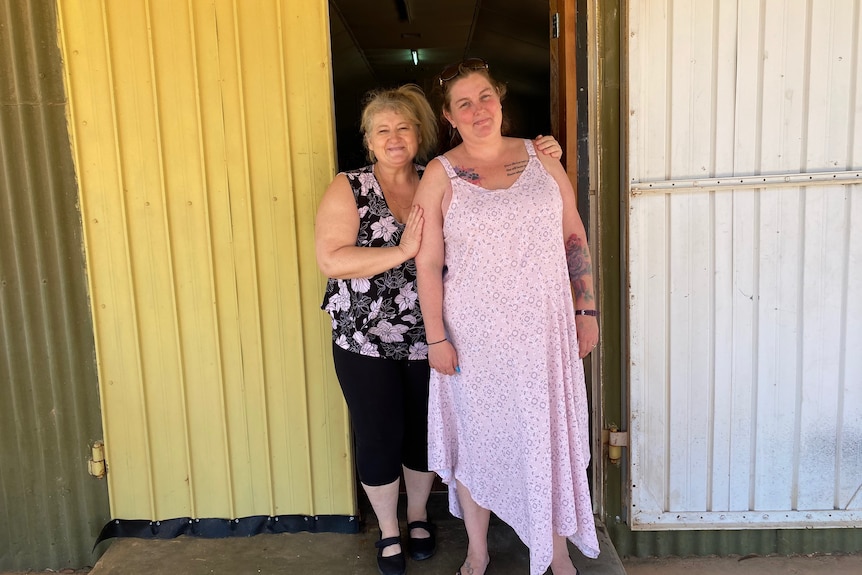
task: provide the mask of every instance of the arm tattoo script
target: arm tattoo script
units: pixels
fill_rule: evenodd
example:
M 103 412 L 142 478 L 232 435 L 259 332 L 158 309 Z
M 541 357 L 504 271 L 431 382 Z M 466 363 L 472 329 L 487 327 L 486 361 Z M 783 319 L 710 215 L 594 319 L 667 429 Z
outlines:
M 473 183 L 479 183 L 481 180 L 481 176 L 476 172 L 474 168 L 467 168 L 459 166 L 453 166 L 457 176 L 463 179 Z
M 591 265 L 587 248 L 586 242 L 576 234 L 572 234 L 566 242 L 565 250 L 570 279 L 576 298 L 582 298 L 587 301 L 592 301 L 594 298 L 592 291 L 588 289 L 587 284 L 584 278 L 592 275 Z

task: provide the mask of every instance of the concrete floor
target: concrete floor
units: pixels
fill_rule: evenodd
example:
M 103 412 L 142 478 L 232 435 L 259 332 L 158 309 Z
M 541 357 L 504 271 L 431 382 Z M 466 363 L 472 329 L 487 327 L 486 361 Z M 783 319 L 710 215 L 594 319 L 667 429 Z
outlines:
M 265 534 L 247 538 L 207 539 L 184 536 L 171 540 L 117 539 L 110 541 L 108 548 L 93 568 L 69 569 L 58 572 L 79 575 L 259 575 L 291 574 L 352 575 L 377 575 L 374 542 L 379 538 L 374 515 L 366 512 L 367 518 L 359 534 L 347 535 L 327 533 Z M 862 575 L 862 555 L 828 556 L 625 559 L 621 561 L 601 525 L 599 535 L 602 552 L 598 560 L 588 560 L 570 545 L 574 563 L 584 575 Z M 466 534 L 462 522 L 447 513 L 445 494 L 433 494 L 428 508 L 432 519 L 438 526 L 438 550 L 435 556 L 424 562 L 408 561 L 408 575 L 453 575 L 462 563 L 466 547 Z M 491 558 L 488 575 L 524 575 L 528 573 L 528 550 L 508 526 L 492 517 L 489 539 Z M 21 571 L 9 574 L 0 571 L 0 575 L 22 575 Z
M 338 575 L 377 575 L 376 550 L 373 545 L 379 536 L 375 526 L 355 535 L 298 533 L 294 534 L 260 535 L 248 538 L 205 539 L 182 536 L 171 540 L 118 539 L 113 543 L 91 571 L 89 575 L 234 575 L 315 574 Z M 422 562 L 408 561 L 408 574 L 413 575 L 453 575 L 461 565 L 466 547 L 466 534 L 461 521 L 450 518 L 436 521 L 438 528 L 438 550 L 434 557 Z M 524 575 L 528 573 L 528 550 L 507 525 L 495 519 L 489 532 L 490 553 L 492 558 L 489 575 Z M 593 575 L 626 575 L 608 537 L 601 531 L 602 553 L 598 560 L 588 560 L 573 549 L 571 557 L 582 573 Z M 402 525 L 402 533 L 406 533 L 406 526 Z
M 204 540 L 185 537 L 162 541 L 127 539 L 115 540 L 93 569 L 62 570 L 58 573 L 82 575 L 185 575 L 325 574 L 376 575 L 372 545 L 376 535 L 365 533 L 357 535 L 307 534 L 261 535 L 245 539 Z M 622 571 L 576 559 L 583 575 L 618 573 L 635 575 L 862 575 L 862 555 L 828 556 L 622 559 Z M 408 562 L 408 575 L 436 574 L 453 575 L 463 557 L 463 537 L 446 527 L 441 530 L 438 555 L 422 563 Z M 493 559 L 487 575 L 527 574 L 526 549 L 518 542 L 511 541 L 506 530 L 493 527 L 491 537 Z M 20 575 L 37 573 L 29 572 L 0 572 L 0 575 Z
M 346 575 L 378 575 L 374 543 L 379 537 L 376 519 L 368 503 L 360 491 L 361 533 L 349 535 L 328 533 L 263 534 L 245 538 L 208 539 L 184 536 L 167 540 L 151 540 L 128 538 L 112 540 L 107 550 L 88 573 L 92 575 L 238 575 L 299 574 Z M 454 575 L 463 562 L 467 541 L 463 522 L 449 514 L 447 492 L 433 492 L 428 503 L 429 517 L 437 526 L 437 553 L 430 559 L 420 562 L 408 561 L 408 575 Z M 524 575 L 528 573 L 529 557 L 528 550 L 510 527 L 492 515 L 489 536 L 491 560 L 488 575 Z M 571 544 L 573 562 L 586 575 L 625 575 L 625 571 L 603 527 L 599 526 L 600 558 L 596 560 L 585 559 Z M 402 519 L 402 535 L 406 534 L 406 505 L 402 496 L 399 515 Z
M 186 575 L 325 574 L 376 575 L 372 545 L 376 535 L 365 533 L 357 535 L 307 534 L 261 535 L 245 539 L 206 540 L 185 537 L 162 541 L 127 539 L 116 540 L 93 569 L 65 570 L 59 572 L 80 575 Z M 686 558 L 622 559 L 623 570 L 575 559 L 583 575 L 616 574 L 638 575 L 862 575 L 862 555 L 833 556 Z M 526 549 L 518 542 L 512 542 L 506 530 L 493 527 L 491 535 L 493 561 L 487 575 L 527 574 Z M 439 551 L 436 556 L 422 563 L 408 562 L 408 575 L 436 574 L 452 575 L 460 563 L 463 551 L 461 535 L 444 528 L 441 532 Z M 0 575 L 25 575 L 18 572 Z

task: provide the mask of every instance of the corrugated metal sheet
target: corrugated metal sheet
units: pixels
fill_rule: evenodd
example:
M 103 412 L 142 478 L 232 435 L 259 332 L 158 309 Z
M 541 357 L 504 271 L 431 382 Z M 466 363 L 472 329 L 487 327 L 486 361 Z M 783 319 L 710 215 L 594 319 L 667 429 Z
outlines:
M 79 213 L 76 207 L 76 186 L 66 124 L 62 69 L 56 35 L 56 15 L 53 0 L 15 1 L 0 1 L 0 398 L 0 570 L 75 567 L 92 564 L 97 558 L 90 552 L 100 528 L 108 518 L 107 485 L 87 474 L 89 446 L 101 433 L 92 326 L 89 312 Z
M 618 524 L 608 526 L 617 551 L 621 557 L 682 557 L 716 555 L 720 556 L 773 555 L 791 555 L 857 553 L 862 552 L 862 536 L 859 529 L 795 529 L 699 531 L 631 531 Z
M 113 518 L 232 517 L 292 514 L 354 514 L 355 499 L 346 410 L 331 367 L 329 325 L 319 308 L 324 284 L 314 262 L 313 217 L 319 197 L 334 174 L 333 118 L 326 0 L 296 3 L 285 0 L 132 0 L 119 3 L 90 0 L 60 0 L 60 23 L 70 96 L 70 114 L 80 189 L 94 313 Z
M 628 5 L 630 219 L 629 224 L 632 476 L 631 517 L 633 527 L 651 529 L 832 526 L 858 526 L 862 520 L 862 323 L 862 192 L 857 173 L 842 174 L 843 184 L 815 180 L 804 186 L 775 185 L 766 177 L 760 187 L 722 187 L 728 177 L 849 171 L 862 168 L 862 93 L 860 89 L 862 10 L 856 0 L 829 0 L 813 4 L 795 1 L 753 2 L 718 0 L 708 3 L 651 0 Z M 690 183 L 706 179 L 716 180 L 706 187 Z M 651 182 L 663 191 L 645 194 Z

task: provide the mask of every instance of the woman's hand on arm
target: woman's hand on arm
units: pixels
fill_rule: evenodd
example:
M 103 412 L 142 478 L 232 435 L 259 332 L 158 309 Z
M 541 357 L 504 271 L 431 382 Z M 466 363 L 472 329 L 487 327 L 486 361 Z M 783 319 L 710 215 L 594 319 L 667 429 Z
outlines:
M 417 271 L 418 292 L 426 333 L 426 341 L 434 345 L 429 345 L 429 365 L 440 373 L 448 375 L 454 374 L 458 365 L 457 353 L 453 345 L 447 339 L 442 313 L 443 305 L 443 272 L 444 258 L 443 215 L 445 202 L 450 197 L 451 189 L 448 177 L 439 161 L 433 160 L 427 167 L 415 196 L 415 202 L 423 208 L 425 216 L 425 224 L 422 243 L 418 253 L 415 258 Z
M 315 244 L 318 266 L 328 278 L 347 279 L 372 276 L 393 268 L 414 257 L 418 251 L 421 244 L 424 220 L 421 208 L 414 205 L 407 220 L 399 245 L 388 247 L 360 247 L 356 245 L 360 222 L 354 194 L 345 175 L 339 174 L 328 187 L 318 208 L 315 226 Z
M 570 282 L 577 310 L 596 310 L 596 304 L 591 257 L 585 227 L 577 209 L 577 197 L 568 176 L 559 161 L 544 157 L 539 158 L 558 183 L 563 203 L 563 239 Z M 580 358 L 586 357 L 598 344 L 599 338 L 599 330 L 596 316 L 576 315 L 576 321 Z
M 538 135 L 533 141 L 534 146 L 538 151 L 555 159 L 559 160 L 562 155 L 562 148 L 558 141 L 552 136 L 548 136 Z
M 424 224 L 423 209 L 415 203 L 412 207 L 407 220 L 398 246 L 404 253 L 408 260 L 416 257 L 421 245 Z

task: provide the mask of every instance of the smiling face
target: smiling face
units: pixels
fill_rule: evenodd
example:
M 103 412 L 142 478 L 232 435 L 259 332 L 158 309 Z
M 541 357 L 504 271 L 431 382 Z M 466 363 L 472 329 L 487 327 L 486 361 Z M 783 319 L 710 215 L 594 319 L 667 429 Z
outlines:
M 472 73 L 452 81 L 447 88 L 448 103 L 444 112 L 444 117 L 457 128 L 463 139 L 501 134 L 502 108 L 499 94 L 486 75 L 481 73 Z
M 367 147 L 378 163 L 394 167 L 412 163 L 418 151 L 420 140 L 416 124 L 410 121 L 401 114 L 392 110 L 383 110 L 375 114 L 371 122 L 371 128 L 365 135 Z

